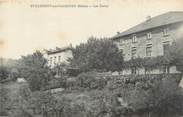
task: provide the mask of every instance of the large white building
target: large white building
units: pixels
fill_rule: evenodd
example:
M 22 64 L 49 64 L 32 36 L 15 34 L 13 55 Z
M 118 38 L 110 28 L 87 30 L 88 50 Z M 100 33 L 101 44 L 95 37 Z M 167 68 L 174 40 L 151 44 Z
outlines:
M 183 35 L 183 12 L 168 12 L 155 17 L 147 17 L 147 20 L 123 32 L 119 33 L 112 38 L 114 42 L 123 53 L 125 62 L 126 61 L 128 61 L 132 59 L 139 58 L 149 58 L 153 57 L 162 56 L 166 53 L 167 49 L 175 40 L 179 38 L 180 35 Z M 163 66 L 163 70 L 161 67 L 159 70 L 156 69 L 149 72 L 154 73 L 172 72 L 172 73 L 176 72 L 176 68 L 175 67 Z M 132 68 L 127 70 L 123 73 L 128 74 L 134 73 L 137 74 L 142 74 L 146 72 L 146 71 L 147 70 L 143 69 Z
M 46 55 L 45 53 L 45 57 L 48 61 L 48 66 L 52 68 L 53 68 L 57 65 L 65 63 L 63 64 L 69 64 L 68 59 L 72 58 L 73 57 L 72 52 L 72 48 L 71 46 L 69 47 L 59 48 L 57 47 L 56 49 L 52 50 L 47 50 Z

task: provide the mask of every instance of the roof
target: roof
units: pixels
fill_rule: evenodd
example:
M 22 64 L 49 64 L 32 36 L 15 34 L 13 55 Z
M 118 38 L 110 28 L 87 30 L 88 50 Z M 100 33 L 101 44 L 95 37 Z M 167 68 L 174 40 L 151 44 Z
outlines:
M 125 36 L 131 34 L 143 31 L 157 27 L 170 24 L 181 22 L 183 21 L 183 11 L 173 11 L 175 12 L 171 11 L 173 12 L 169 12 L 153 17 L 147 21 L 145 21 L 125 31 L 121 33 L 120 33 L 113 37 L 113 39 L 114 39 Z
M 50 54 L 54 54 L 66 51 L 71 50 L 72 50 L 72 47 L 69 47 L 59 48 L 57 46 L 55 50 L 47 50 L 47 54 L 50 55 Z

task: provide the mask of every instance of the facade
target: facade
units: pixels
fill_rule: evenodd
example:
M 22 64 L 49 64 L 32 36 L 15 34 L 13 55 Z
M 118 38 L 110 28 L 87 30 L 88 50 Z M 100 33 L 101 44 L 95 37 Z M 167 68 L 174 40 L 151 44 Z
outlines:
M 58 47 L 54 50 L 48 50 L 46 53 L 45 57 L 48 61 L 48 66 L 52 68 L 53 68 L 57 65 L 64 63 L 65 64 L 69 64 L 68 59 L 73 57 L 72 54 L 72 50 L 71 48 L 73 47 L 58 48 Z
M 112 38 L 114 42 L 123 53 L 124 57 L 124 60 L 127 61 L 133 58 L 141 58 L 152 57 L 163 56 L 166 52 L 168 47 L 177 39 L 183 34 L 183 12 L 170 12 L 154 17 L 148 17 L 147 20 L 133 27 L 128 30 L 118 34 Z M 175 67 L 171 67 L 168 71 L 172 72 L 176 72 L 176 68 Z M 123 70 L 124 74 L 132 74 L 130 70 Z M 152 70 L 152 73 L 159 73 L 162 71 L 156 70 Z M 142 69 L 138 70 L 139 73 L 142 74 L 144 73 L 144 69 Z

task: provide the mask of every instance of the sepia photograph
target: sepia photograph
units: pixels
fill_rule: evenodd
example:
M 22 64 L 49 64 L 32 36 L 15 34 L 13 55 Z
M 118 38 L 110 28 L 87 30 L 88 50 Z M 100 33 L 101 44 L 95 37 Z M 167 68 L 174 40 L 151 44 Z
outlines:
M 183 0 L 0 0 L 0 117 L 183 117 Z

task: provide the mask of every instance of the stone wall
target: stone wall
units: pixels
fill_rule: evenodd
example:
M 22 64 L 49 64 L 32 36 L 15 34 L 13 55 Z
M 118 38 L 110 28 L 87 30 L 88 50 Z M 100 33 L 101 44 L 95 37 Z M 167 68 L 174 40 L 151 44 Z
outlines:
M 162 69 L 158 68 L 155 68 L 149 71 L 145 71 L 145 68 L 137 68 L 136 74 L 142 75 L 145 74 L 160 74 L 164 73 Z M 123 75 L 128 75 L 132 74 L 132 73 L 131 69 L 125 69 L 121 72 L 119 72 Z M 177 71 L 176 66 L 171 66 L 169 69 L 169 73 L 179 73 L 181 72 Z

